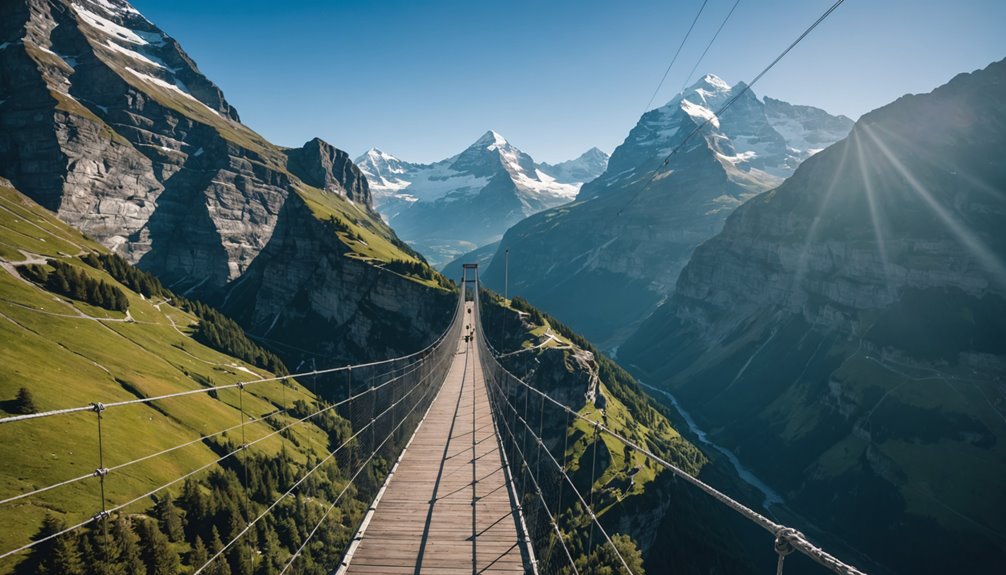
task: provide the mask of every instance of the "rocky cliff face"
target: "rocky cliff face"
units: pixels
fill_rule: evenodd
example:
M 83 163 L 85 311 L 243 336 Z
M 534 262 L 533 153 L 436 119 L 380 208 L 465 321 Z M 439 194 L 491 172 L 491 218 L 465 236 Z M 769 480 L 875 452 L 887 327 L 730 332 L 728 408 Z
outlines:
M 374 149 L 356 160 L 373 184 L 376 207 L 402 237 L 438 267 L 475 248 L 498 241 L 507 228 L 528 215 L 568 202 L 576 196 L 581 184 L 602 172 L 608 157 L 595 148 L 574 160 L 554 166 L 536 164 L 530 156 L 508 142 L 496 132 L 490 130 L 460 154 L 433 164 L 411 164 Z
M 675 293 L 620 350 L 618 357 L 673 393 L 716 441 L 728 447 L 780 492 L 794 509 L 869 555 L 884 572 L 993 571 L 1006 560 L 1006 495 L 999 487 L 1006 474 L 1006 170 L 996 155 L 1006 146 L 1006 60 L 971 74 L 962 74 L 930 94 L 905 97 L 862 118 L 847 139 L 810 158 L 783 185 L 746 203 L 730 217 L 722 233 L 700 246 L 681 275 Z
M 503 252 L 510 249 L 510 293 L 523 295 L 536 305 L 546 309 L 606 349 L 616 347 L 670 293 L 681 270 L 695 247 L 718 232 L 727 216 L 744 201 L 779 184 L 811 150 L 803 148 L 809 141 L 837 140 L 846 134 L 852 122 L 812 108 L 764 104 L 749 90 L 719 119 L 713 112 L 744 89 L 742 85 L 731 87 L 715 76 L 708 76 L 665 106 L 646 113 L 612 155 L 605 173 L 582 187 L 576 202 L 534 215 L 509 229 L 484 277 L 487 285 L 503 290 Z M 712 121 L 682 147 L 685 138 L 710 117 Z M 774 129 L 789 118 L 786 135 Z M 666 166 L 663 159 L 679 147 Z
M 371 206 L 371 195 L 367 179 L 346 153 L 315 137 L 301 148 L 285 150 L 288 160 L 286 168 L 307 184 L 316 188 L 341 195 L 354 202 L 367 206 Z
M 436 291 L 378 268 L 381 261 L 415 258 L 395 244 L 394 234 L 371 211 L 366 179 L 344 153 L 316 139 L 297 150 L 282 150 L 241 124 L 236 111 L 177 44 L 123 0 L 52 1 L 20 0 L 0 7 L 0 174 L 66 221 L 159 276 L 176 291 L 187 291 L 219 302 L 226 308 L 242 300 L 241 313 L 260 336 L 299 323 L 304 312 L 322 319 L 325 326 L 366 317 L 375 321 L 385 310 L 406 321 L 401 328 L 410 334 L 406 346 L 433 333 L 424 331 L 448 312 L 435 305 L 406 310 L 410 300 L 436 296 Z M 326 330 L 311 350 L 330 352 L 366 344 L 366 321 L 349 331 Z M 287 254 L 296 245 L 300 270 L 284 264 L 285 279 L 269 276 L 276 271 L 273 253 Z M 403 301 L 360 290 L 370 284 L 388 285 Z M 267 290 L 269 282 L 287 282 L 284 289 Z M 327 260 L 330 265 L 315 271 L 313 260 Z M 250 285 L 263 286 L 263 292 L 252 295 Z M 299 294 L 296 306 L 287 295 Z

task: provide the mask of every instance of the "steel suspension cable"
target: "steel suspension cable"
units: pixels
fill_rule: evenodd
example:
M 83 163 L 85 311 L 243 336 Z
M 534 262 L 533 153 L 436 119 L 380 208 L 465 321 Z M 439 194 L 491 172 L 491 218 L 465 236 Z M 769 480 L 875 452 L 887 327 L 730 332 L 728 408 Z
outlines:
M 349 437 L 335 449 L 331 451 L 311 469 L 293 484 L 287 491 L 282 494 L 244 528 L 194 572 L 193 575 L 199 575 L 212 563 L 232 546 L 260 520 L 268 514 L 278 505 L 289 496 L 312 475 L 326 463 L 368 429 L 375 427 L 375 421 L 382 417 L 402 402 L 424 383 L 434 371 L 422 378 L 404 395 L 373 418 Z M 441 360 L 438 367 L 451 357 L 447 356 Z M 366 392 L 360 394 L 357 398 L 362 397 Z M 369 388 L 373 390 L 378 388 Z
M 341 499 L 349 489 L 353 485 L 357 478 L 384 445 L 405 422 L 418 406 L 424 402 L 419 401 L 411 408 L 382 442 L 379 446 L 376 447 L 367 459 L 362 462 L 357 470 L 349 480 L 327 509 L 319 521 L 304 540 L 297 550 L 289 559 L 279 574 L 282 575 L 290 568 L 316 534 L 324 522 Z M 439 390 L 443 387 L 431 386 L 424 393 L 424 397 L 428 395 L 433 388 Z M 429 404 L 432 406 L 433 402 Z
M 633 573 L 621 553 L 614 544 L 606 530 L 600 522 L 593 510 L 576 487 L 566 472 L 562 471 L 562 475 L 569 484 L 584 508 L 606 541 L 609 544 L 623 566 L 630 575 Z M 537 442 L 543 443 L 542 438 L 536 436 L 529 422 L 521 416 L 519 412 L 506 395 L 502 395 L 505 405 L 514 413 L 516 417 L 523 425 L 525 429 L 525 434 L 528 430 Z M 546 449 L 550 459 L 557 468 L 562 470 L 563 468 L 551 453 L 550 451 Z M 503 369 L 503 372 L 520 381 L 507 371 Z M 499 385 L 494 381 L 494 385 Z
M 156 396 L 104 403 L 94 403 L 84 406 L 59 409 L 42 412 L 9 416 L 0 418 L 0 425 L 22 421 L 46 418 L 56 416 L 95 410 L 95 405 L 100 405 L 105 409 L 130 405 L 150 403 L 157 401 L 190 395 L 205 394 L 255 384 L 272 382 L 303 377 L 311 377 L 359 369 L 374 367 L 421 356 L 443 344 L 445 339 L 452 329 L 455 321 L 459 320 L 459 313 L 456 307 L 455 314 L 446 331 L 436 340 L 424 349 L 407 355 L 374 362 L 320 369 L 274 377 L 261 378 L 229 384 L 204 387 L 197 389 Z
M 106 468 L 100 468 L 93 472 L 30 491 L 22 493 L 0 500 L 0 505 L 36 495 L 55 489 L 93 478 L 99 478 L 108 473 L 115 471 L 203 442 L 208 439 L 220 436 L 232 431 L 243 428 L 243 426 L 266 421 L 274 417 L 288 413 L 289 408 L 272 412 L 256 419 L 249 419 L 238 424 L 232 426 L 165 449 L 154 453 L 143 456 Z M 419 367 L 387 381 L 376 387 L 367 390 L 360 395 L 368 394 L 396 381 L 407 375 L 417 372 Z M 339 401 L 311 415 L 317 415 L 332 408 L 339 407 L 357 398 L 350 397 Z M 89 410 L 105 409 L 107 405 L 95 404 Z M 396 368 L 377 377 L 382 377 L 400 370 Z M 416 366 L 420 362 L 415 362 L 400 369 Z
M 667 67 L 658 85 L 651 96 L 643 112 L 647 112 L 658 94 L 671 69 L 676 62 L 683 48 L 707 4 L 709 0 L 704 0 L 690 25 L 686 33 L 678 47 L 671 61 Z
M 570 565 L 573 569 L 575 575 L 580 575 L 569 548 L 566 544 L 564 535 L 558 525 L 556 518 L 561 511 L 559 506 L 556 510 L 556 515 L 552 514 L 544 497 L 543 491 L 540 486 L 536 477 L 532 474 L 531 479 L 535 486 L 536 492 L 540 500 L 551 525 L 568 559 Z M 514 433 L 505 417 L 498 418 L 503 422 L 509 437 L 513 437 Z M 523 451 L 515 445 L 516 450 L 520 457 L 522 466 L 527 466 L 527 459 Z M 490 398 L 494 397 L 491 393 Z M 561 466 L 559 471 L 562 472 Z M 557 505 L 561 506 L 561 502 Z
M 569 414 L 584 421 L 630 448 L 653 461 L 670 472 L 701 490 L 776 536 L 781 543 L 786 543 L 823 566 L 843 575 L 863 575 L 861 571 L 850 565 L 844 563 L 809 541 L 804 534 L 794 529 L 775 522 L 721 492 L 659 456 L 649 449 L 623 436 L 602 423 L 591 419 L 518 378 L 504 368 L 503 371 L 515 381 L 528 390 L 543 397 L 547 401 L 564 410 Z
M 117 512 L 135 503 L 152 496 L 183 480 L 193 476 L 213 466 L 221 463 L 256 444 L 278 435 L 295 426 L 365 395 L 370 392 L 400 379 L 408 374 L 403 374 L 377 387 L 366 390 L 357 395 L 344 399 L 318 410 L 237 448 L 216 459 L 205 464 L 122 504 L 118 505 L 63 530 L 0 554 L 0 559 L 28 550 L 54 538 L 88 525 L 104 517 Z M 64 482 L 66 484 L 97 475 L 93 474 Z M 120 468 L 138 461 L 134 461 L 116 467 Z M 239 428 L 239 424 L 230 429 Z M 411 373 L 421 368 L 416 368 Z M 151 455 L 144 458 L 149 459 Z

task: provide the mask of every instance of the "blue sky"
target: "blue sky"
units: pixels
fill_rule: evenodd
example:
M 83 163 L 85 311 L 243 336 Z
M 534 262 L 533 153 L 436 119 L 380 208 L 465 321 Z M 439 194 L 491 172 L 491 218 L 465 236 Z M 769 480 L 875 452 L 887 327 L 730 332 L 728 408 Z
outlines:
M 541 162 L 573 158 L 594 145 L 611 153 L 638 119 L 702 0 L 613 2 L 609 0 L 508 1 L 456 0 L 429 1 L 317 0 L 133 0 L 133 5 L 179 42 L 238 109 L 244 122 L 279 145 L 296 146 L 317 135 L 355 156 L 374 146 L 410 161 L 437 161 L 462 150 L 488 129 L 494 129 Z M 755 87 L 756 94 L 819 107 L 855 118 L 906 93 L 927 92 L 955 75 L 1006 57 L 1006 3 L 1001 0 L 849 0 Z M 731 83 L 752 78 L 834 0 L 743 0 L 696 74 L 713 72 Z M 734 0 L 711 0 L 654 104 L 671 99 Z

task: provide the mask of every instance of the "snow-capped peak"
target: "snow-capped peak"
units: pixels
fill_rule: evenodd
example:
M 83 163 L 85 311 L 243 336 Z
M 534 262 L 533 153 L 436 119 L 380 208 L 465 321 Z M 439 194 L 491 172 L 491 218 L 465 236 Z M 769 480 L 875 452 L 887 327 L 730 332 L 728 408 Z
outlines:
M 693 89 L 699 87 L 699 85 L 707 86 L 719 91 L 727 91 L 731 90 L 731 86 L 725 81 L 713 74 L 706 74 L 699 82 Z
M 382 162 L 386 163 L 391 162 L 396 162 L 400 161 L 398 158 L 390 154 L 386 153 L 375 147 L 370 149 L 364 154 L 364 158 L 369 160 L 374 163 L 378 163 Z
M 493 130 L 489 130 L 475 142 L 473 146 L 483 147 L 491 150 L 497 147 L 507 146 L 509 144 L 505 138 L 497 132 Z

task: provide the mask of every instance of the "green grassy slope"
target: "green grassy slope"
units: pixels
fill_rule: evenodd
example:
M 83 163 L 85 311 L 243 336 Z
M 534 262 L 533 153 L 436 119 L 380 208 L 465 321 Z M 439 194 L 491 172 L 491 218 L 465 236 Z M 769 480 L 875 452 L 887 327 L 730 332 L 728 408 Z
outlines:
M 0 187 L 0 367 L 0 417 L 6 417 L 21 386 L 31 390 L 37 409 L 43 411 L 152 396 L 271 377 L 267 372 L 206 347 L 192 338 L 197 318 L 159 299 L 146 299 L 75 257 L 87 251 L 106 251 L 9 187 Z M 96 413 L 86 412 L 0 425 L 0 499 L 89 473 L 99 467 Z M 104 413 L 102 426 L 104 467 L 111 467 L 241 424 L 238 389 L 229 389 L 213 394 L 200 393 L 150 404 L 111 408 Z M 73 525 L 102 509 L 97 480 L 93 478 L 7 504 L 0 530 L 0 548 L 4 551 L 27 543 L 48 511 Z M 21 278 L 14 269 L 18 264 L 46 260 L 56 258 L 125 291 L 129 300 L 129 313 L 113 312 L 57 296 Z M 104 486 L 107 507 L 121 504 L 219 457 L 203 442 L 109 473 Z M 288 386 L 274 381 L 246 386 L 243 399 L 245 417 L 257 419 L 300 400 L 313 403 L 313 395 L 291 380 Z M 292 461 L 303 463 L 309 456 L 327 453 L 328 437 L 320 428 L 308 423 L 294 426 L 289 441 L 277 435 L 250 448 L 252 453 L 277 454 L 285 445 Z M 245 425 L 245 441 L 251 442 L 294 420 L 285 414 L 278 414 L 267 421 Z M 124 512 L 143 513 L 152 501 L 143 498 Z M 236 444 L 242 441 L 240 428 L 220 437 Z M 0 571 L 9 572 L 11 563 L 0 565 Z
M 597 421 L 612 431 L 655 452 L 693 475 L 699 475 L 708 461 L 702 452 L 678 433 L 657 403 L 653 402 L 624 370 L 598 352 L 587 341 L 553 318 L 539 311 L 520 299 L 506 300 L 494 294 L 483 292 L 483 320 L 490 343 L 504 354 L 501 361 L 508 370 L 573 409 L 581 418 L 567 417 L 564 426 L 562 411 L 531 409 L 530 423 L 542 425 L 546 442 L 556 446 L 565 446 L 565 463 L 572 479 L 581 493 L 593 492 L 597 514 L 610 529 L 627 534 L 641 543 L 647 556 L 665 543 L 654 540 L 652 528 L 659 524 L 667 511 L 668 500 L 664 490 L 670 479 L 668 472 L 608 434 L 595 435 L 591 421 Z M 568 494 L 564 500 L 564 522 L 573 525 L 586 521 Z

